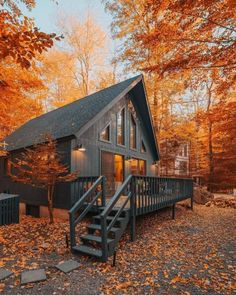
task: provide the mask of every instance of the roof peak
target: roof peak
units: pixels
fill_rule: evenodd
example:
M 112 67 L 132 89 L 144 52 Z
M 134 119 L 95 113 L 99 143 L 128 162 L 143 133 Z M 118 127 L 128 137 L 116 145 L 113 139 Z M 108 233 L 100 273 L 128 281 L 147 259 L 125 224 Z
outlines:
M 95 91 L 83 97 L 77 99 L 71 102 L 57 108 L 51 110 L 36 117 L 31 119 L 25 123 L 25 124 L 39 118 L 44 116 L 50 113 L 55 112 L 57 111 L 73 104 L 75 104 L 79 101 L 86 99 L 94 95 L 94 94 L 98 94 L 104 91 L 108 90 L 112 88 L 114 88 L 119 85 L 123 83 L 127 83 L 128 81 L 133 80 L 134 81 L 140 77 L 143 77 L 143 75 L 141 74 L 135 76 L 122 81 L 104 88 L 97 91 Z
M 42 142 L 42 136 L 47 133 L 52 135 L 54 139 L 58 139 L 76 134 L 81 128 L 105 108 L 110 103 L 122 93 L 134 86 L 141 81 L 141 74 L 118 83 L 82 98 L 56 109 L 50 111 L 28 121 L 11 134 L 5 139 L 7 141 L 9 150 L 14 150 L 33 145 Z

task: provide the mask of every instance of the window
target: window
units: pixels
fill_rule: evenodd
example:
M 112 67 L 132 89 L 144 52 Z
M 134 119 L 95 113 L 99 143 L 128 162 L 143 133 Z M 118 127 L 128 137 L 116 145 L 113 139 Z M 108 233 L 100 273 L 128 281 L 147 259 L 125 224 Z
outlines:
M 132 158 L 130 162 L 131 164 L 130 169 L 131 167 L 131 174 L 136 175 L 146 175 L 146 161 L 144 160 Z
M 136 134 L 137 132 L 136 127 L 136 123 L 134 118 L 131 114 L 130 127 L 130 148 L 135 149 L 136 149 L 137 146 L 136 141 Z
M 139 174 L 142 175 L 146 175 L 146 162 L 143 160 L 139 160 Z
M 132 158 L 130 162 L 131 164 L 130 169 L 131 167 L 131 174 L 136 175 L 140 174 L 139 173 L 139 170 L 138 159 L 136 159 Z
M 100 134 L 100 140 L 106 141 L 110 141 L 110 124 L 108 125 L 104 128 Z
M 117 143 L 120 145 L 125 145 L 125 110 L 124 108 L 118 113 L 117 118 Z
M 146 147 L 142 139 L 141 144 L 141 152 L 144 153 L 146 152 Z

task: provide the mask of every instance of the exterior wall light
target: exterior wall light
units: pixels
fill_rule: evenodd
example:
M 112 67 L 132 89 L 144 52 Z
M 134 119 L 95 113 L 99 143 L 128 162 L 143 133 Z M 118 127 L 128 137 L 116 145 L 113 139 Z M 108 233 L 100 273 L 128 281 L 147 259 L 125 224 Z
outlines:
M 81 144 L 77 144 L 79 145 L 76 145 L 75 150 L 82 151 L 86 151 L 85 147 Z

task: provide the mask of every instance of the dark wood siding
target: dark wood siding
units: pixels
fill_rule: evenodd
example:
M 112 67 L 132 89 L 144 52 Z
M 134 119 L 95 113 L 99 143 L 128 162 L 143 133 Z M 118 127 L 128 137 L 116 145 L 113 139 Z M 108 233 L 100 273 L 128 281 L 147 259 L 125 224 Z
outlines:
M 136 158 L 146 160 L 146 172 L 148 176 L 154 176 L 156 173 L 156 168 L 153 164 L 154 158 L 151 151 L 151 147 L 141 119 L 139 113 L 137 113 L 137 149 L 134 150 L 130 149 L 130 141 L 129 137 L 130 127 L 130 114 L 128 108 L 128 95 L 122 99 L 94 124 L 81 135 L 78 140 L 87 150 L 83 152 L 73 150 L 73 148 L 76 144 L 76 140 L 72 140 L 72 171 L 79 170 L 81 176 L 94 176 L 101 175 L 101 152 L 104 151 L 110 152 L 122 155 L 125 157 L 130 156 Z M 117 114 L 125 106 L 125 146 L 117 144 L 117 131 L 116 127 L 117 121 Z M 106 142 L 99 140 L 99 134 L 109 122 L 111 127 L 111 142 Z M 128 161 L 125 161 L 125 178 L 130 174 L 130 169 Z M 146 153 L 141 153 L 141 143 L 142 139 L 146 147 Z

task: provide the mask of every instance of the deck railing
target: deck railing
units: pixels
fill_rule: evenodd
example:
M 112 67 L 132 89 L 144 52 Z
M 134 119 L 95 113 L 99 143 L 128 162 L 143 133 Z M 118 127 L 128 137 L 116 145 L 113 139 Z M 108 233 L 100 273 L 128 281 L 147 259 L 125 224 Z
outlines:
M 140 215 L 166 207 L 171 205 L 175 203 L 188 198 L 192 198 L 193 192 L 193 180 L 185 178 L 185 179 L 180 178 L 158 177 L 133 176 L 134 180 L 134 191 L 136 207 L 136 215 Z
M 93 184 L 99 177 L 100 176 L 81 176 L 77 178 L 71 183 L 72 206 L 73 205 L 85 194 L 85 193 Z

